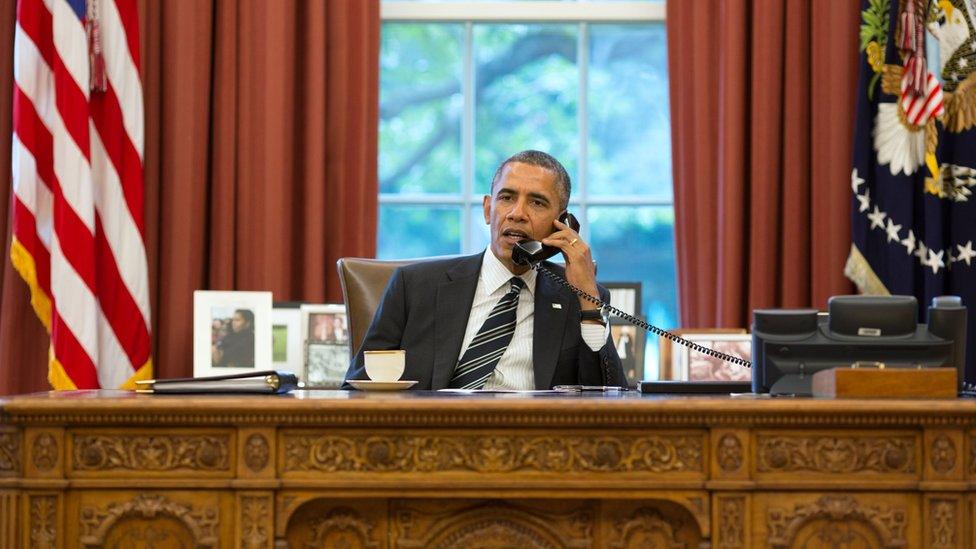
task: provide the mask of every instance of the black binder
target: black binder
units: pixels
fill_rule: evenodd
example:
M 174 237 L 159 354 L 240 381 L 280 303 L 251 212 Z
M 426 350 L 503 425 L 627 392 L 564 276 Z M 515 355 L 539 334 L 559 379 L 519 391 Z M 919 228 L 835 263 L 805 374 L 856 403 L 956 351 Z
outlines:
M 194 378 L 185 378 L 150 380 L 137 381 L 137 393 L 156 394 L 286 394 L 297 388 L 298 382 L 296 374 L 285 371 L 265 370 L 250 373 Z

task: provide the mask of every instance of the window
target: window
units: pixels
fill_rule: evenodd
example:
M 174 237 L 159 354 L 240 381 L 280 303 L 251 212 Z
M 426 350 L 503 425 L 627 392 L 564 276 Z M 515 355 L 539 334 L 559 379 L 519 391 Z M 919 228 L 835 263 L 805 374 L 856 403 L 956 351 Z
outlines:
M 547 151 L 564 163 L 574 183 L 570 208 L 582 222 L 582 234 L 593 247 L 601 281 L 640 281 L 643 285 L 642 315 L 661 327 L 677 326 L 666 41 L 662 2 L 426 2 L 401 0 L 383 2 L 381 67 L 379 172 L 380 176 L 378 257 L 396 258 L 479 252 L 487 246 L 489 235 L 480 207 L 498 164 L 513 153 L 528 148 Z M 657 372 L 657 338 L 648 337 L 645 377 L 654 378 Z

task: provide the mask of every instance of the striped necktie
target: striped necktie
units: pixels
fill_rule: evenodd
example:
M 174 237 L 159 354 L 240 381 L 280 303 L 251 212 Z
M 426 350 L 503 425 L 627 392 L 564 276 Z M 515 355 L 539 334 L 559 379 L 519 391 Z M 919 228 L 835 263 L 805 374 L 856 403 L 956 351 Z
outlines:
M 496 366 L 512 339 L 516 324 L 516 313 L 520 291 L 526 284 L 521 278 L 512 277 L 510 281 L 511 286 L 509 292 L 504 295 L 494 307 L 458 362 L 452 379 L 449 384 L 449 388 L 478 389 L 483 387 L 494 371 Z

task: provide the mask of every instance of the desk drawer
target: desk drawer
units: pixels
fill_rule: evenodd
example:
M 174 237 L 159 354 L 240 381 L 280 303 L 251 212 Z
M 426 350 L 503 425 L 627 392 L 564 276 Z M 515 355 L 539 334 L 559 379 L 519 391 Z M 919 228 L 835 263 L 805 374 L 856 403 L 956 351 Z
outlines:
M 235 433 L 230 429 L 175 429 L 157 430 L 116 428 L 112 429 L 81 429 L 69 431 L 66 437 L 68 441 L 66 475 L 70 478 L 222 478 L 230 478 L 234 475 Z
M 922 433 L 918 431 L 838 430 L 821 430 L 757 431 L 753 437 L 754 459 L 752 465 L 753 479 L 765 485 L 783 484 L 795 489 L 806 484 L 824 487 L 834 484 L 848 488 L 860 485 L 866 488 L 884 483 L 916 483 L 922 479 Z
M 317 431 L 288 429 L 279 434 L 279 473 L 281 479 L 307 479 L 331 485 L 347 482 L 388 483 L 393 480 L 426 484 L 450 481 L 450 486 L 464 480 L 494 486 L 509 481 L 524 486 L 526 482 L 597 484 L 610 481 L 631 486 L 633 481 L 650 481 L 676 484 L 703 483 L 706 472 L 707 431 L 703 430 L 663 430 L 649 433 L 645 430 L 521 430 L 517 431 L 485 430 L 452 431 L 440 430 L 372 430 L 339 430 Z

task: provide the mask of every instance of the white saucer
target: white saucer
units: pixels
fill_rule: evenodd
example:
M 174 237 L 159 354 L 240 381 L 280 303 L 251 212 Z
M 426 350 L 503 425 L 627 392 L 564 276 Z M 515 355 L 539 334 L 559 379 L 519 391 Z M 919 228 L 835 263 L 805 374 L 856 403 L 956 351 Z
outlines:
M 356 389 L 367 391 L 396 391 L 408 389 L 418 383 L 418 381 L 410 381 L 406 380 L 396 381 L 383 381 L 361 380 L 347 380 Z

